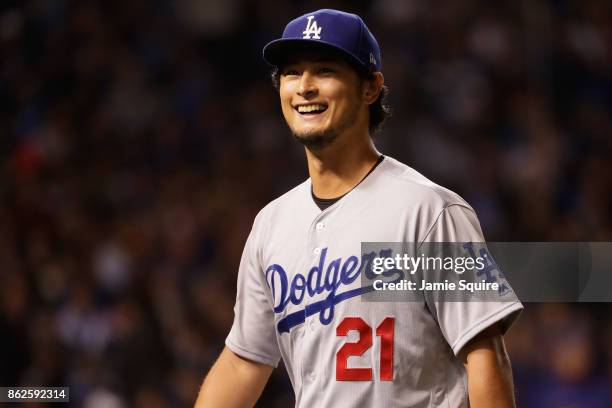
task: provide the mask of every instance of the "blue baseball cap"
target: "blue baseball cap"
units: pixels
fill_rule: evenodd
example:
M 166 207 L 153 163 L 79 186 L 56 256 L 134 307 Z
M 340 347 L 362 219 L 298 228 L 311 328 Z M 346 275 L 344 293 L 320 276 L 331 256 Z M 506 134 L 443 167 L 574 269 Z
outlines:
M 322 9 L 314 12 L 305 14 L 289 22 L 285 28 L 281 38 L 269 42 L 263 49 L 263 58 L 270 65 L 279 66 L 287 55 L 300 50 L 305 46 L 315 46 L 338 51 L 359 67 L 371 72 L 381 70 L 381 62 L 380 49 L 377 41 L 363 21 L 358 15 L 331 9 Z

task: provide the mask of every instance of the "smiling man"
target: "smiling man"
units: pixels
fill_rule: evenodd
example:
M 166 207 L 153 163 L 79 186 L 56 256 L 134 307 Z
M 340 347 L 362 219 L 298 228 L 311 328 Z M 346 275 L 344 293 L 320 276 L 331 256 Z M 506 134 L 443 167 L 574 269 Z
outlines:
M 485 242 L 474 210 L 458 195 L 435 184 L 411 168 L 377 151 L 371 138 L 389 113 L 384 101 L 386 92 L 378 43 L 359 15 L 324 9 L 298 17 L 287 25 L 281 38 L 264 47 L 264 59 L 273 67 L 272 80 L 279 93 L 283 115 L 295 139 L 305 147 L 310 178 L 265 207 L 258 215 L 246 243 L 240 265 L 234 323 L 226 341 L 226 347 L 204 381 L 196 407 L 249 407 L 255 404 L 273 370 L 282 358 L 295 391 L 296 407 L 513 407 L 514 403 L 511 368 L 502 336 L 523 308 L 501 275 L 488 270 L 488 279 L 504 284 L 498 298 L 484 302 L 446 302 L 423 293 L 422 301 L 365 303 L 359 296 L 364 293 L 359 276 L 369 273 L 370 258 L 361 252 L 361 242 L 408 242 L 420 245 L 426 242 Z
M 379 72 L 369 72 L 349 59 L 338 54 L 333 49 L 305 43 L 292 44 L 292 50 L 283 50 L 280 42 L 276 54 L 270 50 L 272 60 L 276 59 L 276 67 L 272 74 L 273 82 L 279 91 L 284 116 L 295 138 L 306 147 L 308 151 L 321 151 L 332 144 L 341 135 L 354 134 L 360 130 L 363 140 L 370 141 L 370 134 L 388 114 L 388 108 L 383 102 L 383 75 Z M 380 112 L 374 119 L 371 127 L 369 111 L 376 109 Z M 363 91 L 369 99 L 362 103 Z M 374 149 L 369 149 L 376 156 Z

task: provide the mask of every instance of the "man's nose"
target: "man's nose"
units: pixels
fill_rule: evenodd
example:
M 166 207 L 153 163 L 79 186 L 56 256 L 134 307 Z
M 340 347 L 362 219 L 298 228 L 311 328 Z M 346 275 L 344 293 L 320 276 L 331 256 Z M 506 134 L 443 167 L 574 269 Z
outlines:
M 297 92 L 297 94 L 301 96 L 306 99 L 312 98 L 317 95 L 318 90 L 312 74 L 307 71 L 304 71 L 301 76 L 299 86 Z

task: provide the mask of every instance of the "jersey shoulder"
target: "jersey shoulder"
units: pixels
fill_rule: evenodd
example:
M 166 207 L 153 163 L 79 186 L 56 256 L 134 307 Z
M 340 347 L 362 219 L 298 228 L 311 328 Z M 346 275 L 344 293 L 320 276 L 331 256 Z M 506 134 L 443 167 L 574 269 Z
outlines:
M 457 222 L 461 220 L 469 220 L 472 225 L 479 225 L 474 209 L 458 194 L 433 182 L 411 167 L 392 158 L 387 157 L 381 165 L 385 164 L 381 171 L 377 189 L 382 189 L 376 193 L 386 197 L 392 197 L 391 204 L 386 204 L 388 214 L 405 214 L 404 219 L 411 219 L 418 227 L 418 238 L 419 242 L 425 239 L 435 225 L 450 217 Z
M 473 211 L 470 205 L 458 194 L 433 182 L 411 167 L 391 157 L 386 157 L 382 174 L 388 181 L 384 184 L 392 191 L 395 198 L 402 201 L 407 201 L 439 207 L 440 210 L 451 205 L 457 205 L 462 206 Z
M 273 225 L 277 226 L 281 220 L 294 219 L 300 215 L 314 212 L 316 207 L 312 201 L 307 199 L 310 197 L 311 181 L 308 179 L 270 202 L 260 210 L 256 217 L 252 228 L 262 234 Z

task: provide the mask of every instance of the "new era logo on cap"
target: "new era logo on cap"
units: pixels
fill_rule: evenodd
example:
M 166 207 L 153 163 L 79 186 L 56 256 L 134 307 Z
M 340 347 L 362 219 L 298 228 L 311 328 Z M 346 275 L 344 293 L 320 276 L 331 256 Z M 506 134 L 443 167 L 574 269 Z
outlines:
M 322 9 L 299 17 L 288 23 L 284 30 L 281 38 L 270 42 L 264 47 L 263 54 L 264 60 L 270 64 L 278 66 L 282 59 L 296 49 L 298 44 L 318 44 L 323 47 L 335 49 L 343 54 L 359 66 L 368 71 L 381 71 L 380 48 L 375 38 L 363 21 L 358 15 L 330 9 Z

